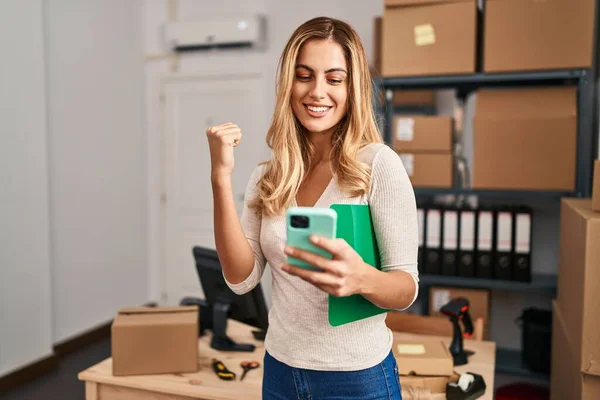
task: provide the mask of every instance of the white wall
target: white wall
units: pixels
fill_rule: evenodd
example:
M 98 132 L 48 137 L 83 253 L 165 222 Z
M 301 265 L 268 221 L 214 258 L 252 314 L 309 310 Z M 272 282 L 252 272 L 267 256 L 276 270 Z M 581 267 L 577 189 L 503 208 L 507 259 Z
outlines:
M 10 371 L 16 366 L 32 362 L 52 354 L 51 281 L 48 192 L 46 108 L 46 89 L 43 34 L 43 8 L 42 1 L 11 0 L 0 3 L 0 52 L 2 59 L 0 81 L 0 180 L 0 376 Z
M 142 8 L 140 1 L 105 0 L 101 1 L 51 0 L 46 5 L 46 25 L 48 84 L 50 186 L 53 301 L 54 341 L 59 342 L 113 318 L 118 308 L 127 305 L 141 305 L 147 301 L 146 176 L 146 142 L 144 133 Z
M 142 10 L 140 1 L 85 1 L 69 0 L 33 1 L 11 0 L 0 3 L 0 53 L 2 57 L 0 80 L 0 119 L 2 126 L 0 141 L 1 226 L 0 241 L 0 376 L 51 354 L 54 345 L 112 319 L 119 307 L 131 305 L 140 305 L 148 301 L 146 161 L 146 142 L 144 128 L 144 102 Z

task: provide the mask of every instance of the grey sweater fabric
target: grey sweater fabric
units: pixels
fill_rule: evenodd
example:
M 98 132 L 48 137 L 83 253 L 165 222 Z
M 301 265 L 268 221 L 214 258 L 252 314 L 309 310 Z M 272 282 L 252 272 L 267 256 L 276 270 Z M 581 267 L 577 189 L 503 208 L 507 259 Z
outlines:
M 385 323 L 386 313 L 333 328 L 328 321 L 328 294 L 308 283 L 281 270 L 281 266 L 287 261 L 283 251 L 286 240 L 286 224 L 284 215 L 273 217 L 261 216 L 248 208 L 247 201 L 256 196 L 256 184 L 264 172 L 262 166 L 257 166 L 247 186 L 246 201 L 241 218 L 242 227 L 255 255 L 255 263 L 252 273 L 245 281 L 237 284 L 226 282 L 235 293 L 242 294 L 251 290 L 259 283 L 268 262 L 272 275 L 272 306 L 269 312 L 269 327 L 265 341 L 266 350 L 276 359 L 293 367 L 316 370 L 333 371 L 348 371 L 369 368 L 379 363 L 388 355 L 392 345 L 392 335 Z M 370 206 L 383 271 L 404 270 L 413 277 L 418 288 L 417 254 L 418 250 L 418 228 L 416 203 L 413 189 L 405 169 L 398 155 L 386 145 L 377 143 L 365 146 L 359 153 L 359 159 L 371 166 L 372 186 L 370 192 L 363 196 L 351 198 L 341 191 L 334 176 L 314 207 L 328 207 L 332 204 L 366 204 Z

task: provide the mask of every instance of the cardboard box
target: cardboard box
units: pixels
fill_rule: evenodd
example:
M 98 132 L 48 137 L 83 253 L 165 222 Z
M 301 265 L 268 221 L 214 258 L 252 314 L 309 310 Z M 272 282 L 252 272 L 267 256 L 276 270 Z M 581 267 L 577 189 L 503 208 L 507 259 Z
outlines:
M 600 212 L 600 160 L 596 160 L 594 164 L 592 195 L 592 210 Z
M 553 302 L 552 348 L 551 353 L 552 362 L 551 367 L 550 392 L 552 400 L 576 399 L 589 400 L 595 400 L 600 398 L 600 372 L 595 364 L 596 369 L 592 372 L 588 373 L 581 370 L 581 363 L 577 360 L 581 357 L 581 352 L 577 350 L 570 338 L 571 331 L 564 317 L 566 314 L 557 302 Z
M 448 74 L 474 73 L 476 69 L 476 44 L 477 6 L 475 0 L 386 0 L 382 24 L 383 26 L 381 60 L 381 70 L 383 77 Z
M 489 334 L 491 301 L 490 298 L 490 291 L 486 289 L 472 289 L 451 287 L 433 286 L 429 288 L 429 314 L 433 316 L 444 316 L 439 310 L 442 306 L 448 303 L 451 299 L 459 297 L 464 297 L 468 299 L 470 304 L 470 314 L 473 321 L 477 318 L 483 318 L 484 324 L 484 338 L 488 338 Z
M 113 375 L 118 376 L 146 374 L 181 373 L 198 371 L 198 307 L 194 306 L 184 307 L 148 307 L 126 308 L 121 309 L 112 324 L 111 335 Z
M 453 184 L 453 169 L 452 154 L 426 153 L 399 153 L 400 157 L 411 181 L 413 187 L 440 188 L 451 188 Z
M 399 371 L 400 375 L 447 376 L 453 375 L 453 360 L 448 348 L 442 340 L 424 337 L 417 340 L 410 340 L 394 341 L 393 346 L 393 353 L 398 361 Z
M 393 118 L 393 146 L 396 151 L 401 152 L 433 152 L 450 153 L 452 150 L 452 118 L 448 116 L 412 116 L 398 115 Z
M 574 350 L 577 354 L 577 363 L 581 366 L 581 371 L 590 374 L 600 375 L 600 223 L 600 214 L 591 210 L 591 199 L 562 199 L 561 204 L 560 227 L 560 240 L 557 295 L 557 304 L 561 311 Z
M 594 0 L 554 0 L 544 1 L 502 0 L 487 0 L 485 12 L 483 67 L 485 72 L 518 71 L 553 69 L 586 68 L 591 67 L 593 52 L 594 18 Z
M 474 123 L 472 179 L 474 188 L 481 189 L 565 190 L 570 191 L 575 189 L 577 118 L 576 87 L 568 87 L 515 89 L 491 89 L 477 91 Z

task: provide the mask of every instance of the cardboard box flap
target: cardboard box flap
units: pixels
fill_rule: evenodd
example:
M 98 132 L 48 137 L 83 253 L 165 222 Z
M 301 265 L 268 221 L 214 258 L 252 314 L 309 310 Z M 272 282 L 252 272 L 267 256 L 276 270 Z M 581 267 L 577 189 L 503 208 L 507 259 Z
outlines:
M 582 367 L 582 372 L 586 374 L 591 375 L 600 376 L 600 364 L 598 361 L 594 360 L 590 360 L 590 361 L 587 366 Z
M 384 5 L 386 7 L 394 7 L 417 6 L 422 6 L 438 4 L 444 4 L 464 2 L 470 2 L 475 3 L 476 0 L 385 0 Z
M 197 324 L 199 309 L 195 306 L 186 306 L 184 307 L 160 307 L 148 308 L 140 307 L 124 308 L 120 310 L 113 323 L 113 327 L 128 326 L 148 326 L 171 325 L 180 325 Z
M 198 310 L 198 306 L 182 306 L 180 307 L 128 307 L 120 309 L 118 312 L 119 315 L 128 315 L 151 314 L 179 313 L 194 312 Z
M 475 119 L 493 119 L 538 118 L 552 118 L 573 117 L 577 116 L 577 93 L 575 87 L 568 86 L 564 87 L 553 87 L 518 89 L 485 89 L 477 91 L 476 102 Z
M 564 198 L 563 201 L 569 204 L 571 208 L 583 218 L 587 220 L 595 220 L 600 221 L 600 213 L 596 212 L 592 210 L 592 203 L 591 199 L 587 198 Z

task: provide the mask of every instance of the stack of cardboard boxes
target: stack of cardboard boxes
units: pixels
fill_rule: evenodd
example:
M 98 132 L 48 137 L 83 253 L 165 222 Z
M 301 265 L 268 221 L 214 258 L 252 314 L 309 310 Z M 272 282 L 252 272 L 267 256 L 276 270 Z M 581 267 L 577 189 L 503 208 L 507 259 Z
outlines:
M 571 399 L 595 400 L 600 398 L 600 296 L 598 292 L 600 288 L 600 161 L 596 161 L 594 183 L 593 199 L 563 199 L 561 205 L 559 273 L 557 298 L 553 305 L 551 386 L 551 397 L 556 400 Z
M 587 68 L 592 65 L 593 51 L 595 0 L 557 0 L 547 1 L 487 0 L 484 10 L 482 2 L 475 0 L 384 0 L 385 7 L 382 24 L 381 72 L 383 76 L 409 76 L 467 74 L 479 71 L 490 72 L 526 71 L 554 69 Z
M 408 340 L 394 341 L 392 350 L 396 359 L 399 360 L 398 365 L 398 370 L 400 377 L 400 383 L 403 389 L 411 388 L 426 388 L 431 393 L 445 393 L 447 383 L 458 381 L 458 376 L 454 371 L 453 359 L 448 347 L 441 339 L 422 337 L 417 340 Z M 403 393 L 403 397 L 412 398 L 409 393 Z
M 383 77 L 397 77 L 531 71 L 588 68 L 592 65 L 595 5 L 595 0 L 559 0 L 545 1 L 489 0 L 484 3 L 476 0 L 384 0 L 385 7 L 381 25 L 381 49 L 376 45 L 375 62 Z M 528 89 L 487 89 L 476 92 L 477 104 L 471 132 L 465 132 L 463 137 L 472 143 L 473 154 L 469 155 L 473 188 L 481 189 L 559 190 L 570 191 L 575 189 L 577 113 L 576 87 L 538 87 Z M 426 164 L 421 169 L 437 170 L 448 160 L 439 154 L 435 157 L 408 157 L 408 167 Z M 446 187 L 447 175 L 430 185 L 421 185 L 419 177 L 415 176 L 416 186 Z M 404 145 L 405 150 L 429 153 L 440 149 L 410 149 Z M 393 131 L 397 132 L 398 118 L 393 121 Z
M 453 126 L 452 118 L 447 116 L 395 116 L 393 120 L 393 147 L 399 154 L 413 186 L 418 187 L 447 188 L 452 187 L 453 177 L 452 138 Z

